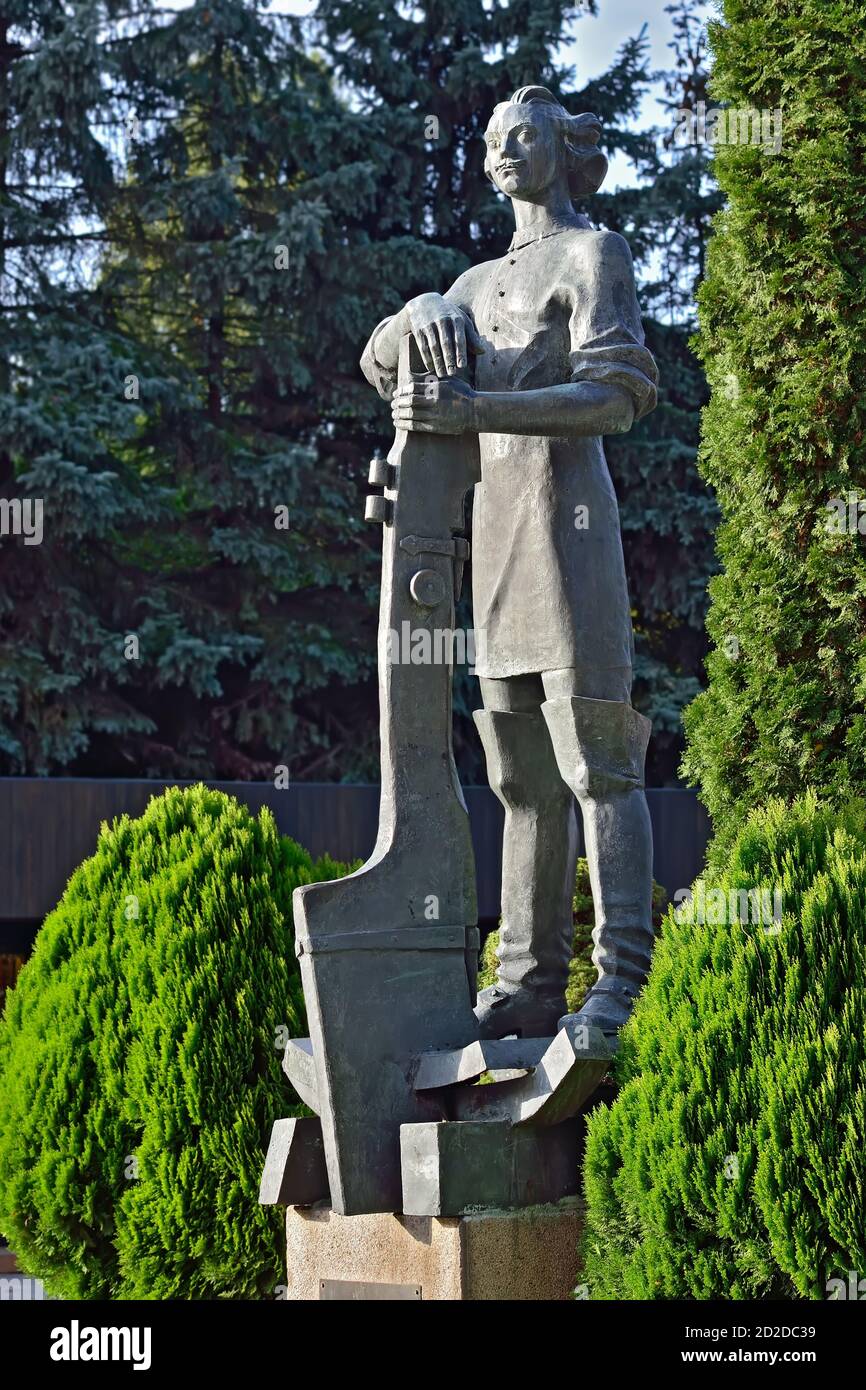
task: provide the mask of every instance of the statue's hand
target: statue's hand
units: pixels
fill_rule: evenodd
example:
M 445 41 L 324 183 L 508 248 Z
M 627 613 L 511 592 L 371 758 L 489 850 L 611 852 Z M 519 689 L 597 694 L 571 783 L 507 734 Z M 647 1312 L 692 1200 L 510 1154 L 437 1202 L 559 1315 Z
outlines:
M 475 391 L 460 379 L 440 381 L 431 375 L 426 381 L 399 386 L 392 400 L 392 418 L 397 429 L 442 434 L 460 434 L 478 429 L 475 420 Z
M 476 330 L 471 322 L 461 310 L 436 293 L 426 293 L 409 301 L 402 312 L 404 324 L 413 335 L 427 370 L 442 378 L 451 377 L 468 364 L 468 351 L 483 352 Z

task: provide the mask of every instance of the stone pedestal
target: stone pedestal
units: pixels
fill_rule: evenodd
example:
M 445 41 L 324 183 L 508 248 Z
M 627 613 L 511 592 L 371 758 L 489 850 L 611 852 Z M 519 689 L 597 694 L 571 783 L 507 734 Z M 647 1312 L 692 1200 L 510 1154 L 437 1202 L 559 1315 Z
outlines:
M 287 1213 L 287 1300 L 349 1299 L 362 1301 L 395 1298 L 429 1301 L 470 1300 L 564 1301 L 578 1284 L 578 1245 L 583 1223 L 582 1204 L 575 1198 L 548 1205 L 531 1206 L 511 1211 L 488 1211 L 456 1217 L 407 1216 L 381 1213 L 351 1216 L 338 1215 L 325 1205 L 290 1208 Z

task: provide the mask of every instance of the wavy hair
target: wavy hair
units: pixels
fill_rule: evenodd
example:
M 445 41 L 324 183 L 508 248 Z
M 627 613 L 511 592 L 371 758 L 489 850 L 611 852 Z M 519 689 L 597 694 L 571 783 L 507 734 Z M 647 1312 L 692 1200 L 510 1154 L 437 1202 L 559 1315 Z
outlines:
M 510 105 L 544 106 L 546 117 L 554 120 L 562 136 L 567 165 L 569 188 L 572 198 L 597 191 L 606 175 L 608 164 L 606 157 L 597 147 L 602 128 L 600 120 L 590 112 L 572 116 L 548 89 L 538 86 L 525 86 L 516 90 L 507 102 L 497 104 L 492 115 Z M 484 162 L 484 172 L 493 182 L 488 153 Z

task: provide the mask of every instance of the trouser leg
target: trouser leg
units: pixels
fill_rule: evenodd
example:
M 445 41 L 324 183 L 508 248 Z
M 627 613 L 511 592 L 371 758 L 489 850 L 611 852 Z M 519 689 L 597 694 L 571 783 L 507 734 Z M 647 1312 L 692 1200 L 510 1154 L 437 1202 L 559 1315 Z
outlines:
M 571 792 L 560 777 L 545 721 L 540 711 L 543 689 L 538 676 L 481 682 L 486 708 L 474 715 L 484 749 L 490 785 L 505 809 L 502 882 L 502 922 L 499 939 L 497 983 L 480 993 L 477 1010 L 482 1038 L 517 1032 L 524 1036 L 551 1036 L 565 1010 L 565 992 L 573 940 L 572 909 L 578 831 Z
M 593 961 L 598 971 L 597 981 L 588 994 L 578 1016 L 614 1034 L 625 1021 L 649 969 L 652 945 L 652 833 L 643 785 L 645 754 L 652 725 L 626 702 L 558 694 L 541 705 L 561 775 L 571 788 L 580 803 L 595 912 Z M 553 683 L 544 682 L 549 695 Z

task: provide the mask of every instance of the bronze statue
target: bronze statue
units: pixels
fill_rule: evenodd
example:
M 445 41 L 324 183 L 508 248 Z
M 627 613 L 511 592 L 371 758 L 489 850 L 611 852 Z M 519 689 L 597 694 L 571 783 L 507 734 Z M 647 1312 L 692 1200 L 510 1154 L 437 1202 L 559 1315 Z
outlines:
M 391 405 L 398 431 L 478 435 L 482 476 L 473 496 L 472 575 L 475 630 L 483 634 L 477 666 L 484 708 L 476 714 L 491 786 L 505 807 L 499 982 L 479 995 L 477 1011 L 481 1037 L 550 1036 L 565 1013 L 565 987 L 572 943 L 572 901 L 577 839 L 572 792 L 580 804 L 595 907 L 594 960 L 599 975 L 573 1022 L 591 1024 L 610 1036 L 622 1025 L 646 976 L 651 952 L 652 838 L 642 779 L 651 724 L 631 707 L 633 639 L 616 498 L 604 456 L 602 436 L 626 431 L 656 404 L 657 371 L 644 341 L 628 244 L 616 233 L 594 230 L 571 204 L 575 194 L 597 191 L 608 165 L 597 147 L 601 125 L 593 115 L 571 116 L 544 87 L 524 87 L 495 109 L 486 132 L 488 178 L 513 202 L 516 230 L 506 255 L 466 270 L 445 294 L 422 294 L 376 328 L 362 357 L 364 374 Z M 399 340 L 411 331 L 430 379 L 397 387 Z M 461 378 L 474 359 L 474 387 Z

